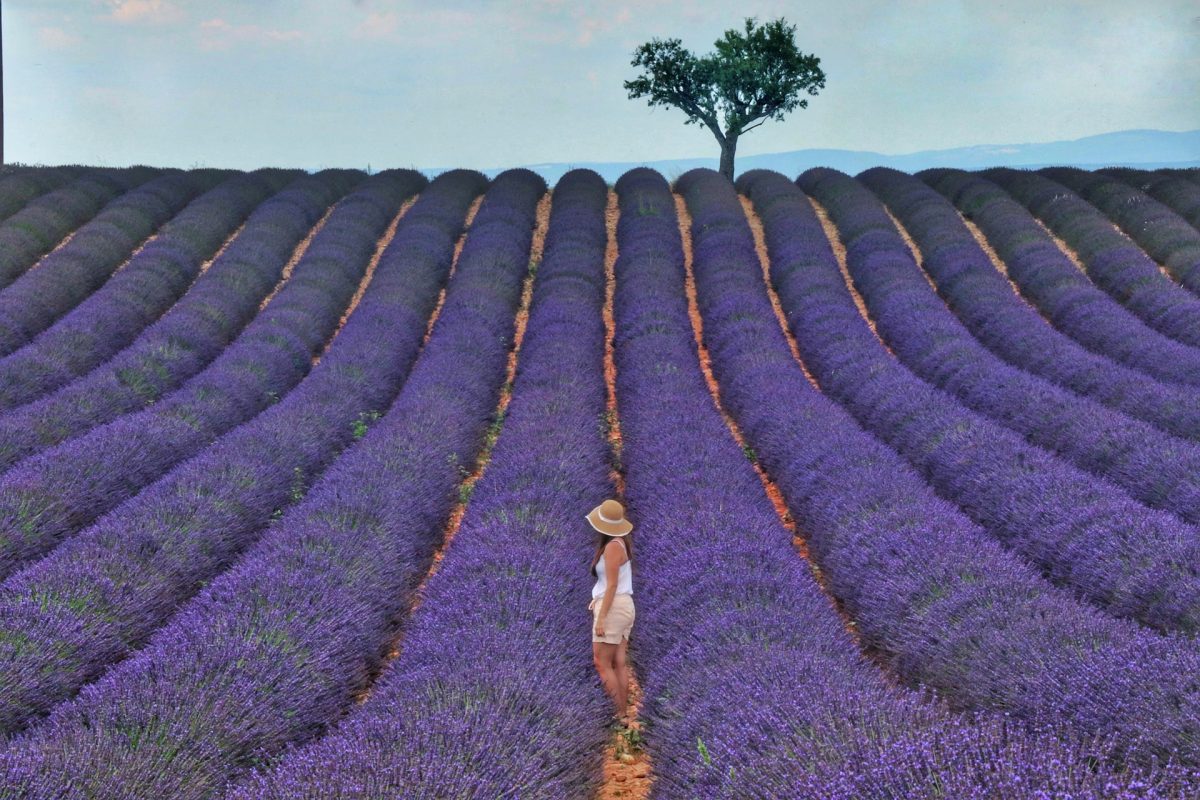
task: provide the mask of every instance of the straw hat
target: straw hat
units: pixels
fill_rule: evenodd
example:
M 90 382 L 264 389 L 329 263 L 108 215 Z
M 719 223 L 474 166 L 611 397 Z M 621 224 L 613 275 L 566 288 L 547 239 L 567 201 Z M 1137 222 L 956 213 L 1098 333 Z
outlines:
M 586 517 L 594 529 L 605 535 L 619 537 L 629 534 L 633 529 L 633 525 L 624 516 L 624 509 L 620 502 L 610 499 L 603 502 L 592 510 Z

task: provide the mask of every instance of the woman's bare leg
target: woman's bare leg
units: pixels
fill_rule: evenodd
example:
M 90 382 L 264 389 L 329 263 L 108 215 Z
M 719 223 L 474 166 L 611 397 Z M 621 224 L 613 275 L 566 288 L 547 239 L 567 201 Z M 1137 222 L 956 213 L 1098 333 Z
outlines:
M 614 699 L 617 705 L 621 717 L 626 718 L 628 714 L 628 691 L 629 675 L 626 658 L 628 643 L 628 639 L 622 639 L 617 648 L 614 661 L 614 668 L 618 686 L 618 692 Z
M 613 701 L 619 715 L 624 715 L 624 705 L 619 702 L 619 693 L 621 689 L 615 667 L 615 663 L 619 646 L 601 642 L 593 642 L 593 658 L 596 669 L 605 691 Z

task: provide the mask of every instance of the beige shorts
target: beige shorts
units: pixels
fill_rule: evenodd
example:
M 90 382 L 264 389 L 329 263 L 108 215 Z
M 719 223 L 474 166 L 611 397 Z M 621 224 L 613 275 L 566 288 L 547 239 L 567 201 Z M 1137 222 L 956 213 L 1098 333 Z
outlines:
M 596 643 L 600 642 L 612 644 L 618 644 L 623 640 L 629 640 L 635 617 L 635 609 L 632 596 L 628 594 L 615 595 L 604 625 L 604 637 L 595 635 L 595 621 L 599 614 L 602 599 L 593 599 L 590 605 L 593 615 L 593 632 L 592 641 Z

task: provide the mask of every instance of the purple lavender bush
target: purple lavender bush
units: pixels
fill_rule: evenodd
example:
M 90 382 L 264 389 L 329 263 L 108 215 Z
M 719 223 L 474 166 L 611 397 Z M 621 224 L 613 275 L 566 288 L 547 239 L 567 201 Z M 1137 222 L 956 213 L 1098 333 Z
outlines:
M 1200 560 L 1200 538 L 1175 516 L 1137 504 L 1116 485 L 1087 474 L 956 402 L 952 396 L 925 383 L 885 350 L 856 310 L 835 263 L 823 263 L 822 286 L 835 289 L 837 307 L 856 311 L 840 322 L 855 333 L 854 347 L 830 323 L 809 325 L 804 336 L 815 357 L 854 366 L 824 374 L 824 361 L 813 367 L 825 391 L 839 401 L 868 429 L 904 455 L 944 497 L 958 504 L 969 516 L 1045 572 L 1053 582 L 1068 586 L 1119 617 L 1128 617 L 1160 629 L 1192 631 L 1200 629 L 1200 583 L 1195 572 Z M 872 196 L 859 184 L 835 170 L 818 169 L 808 171 L 797 181 L 826 207 L 847 249 L 848 268 L 859 284 L 915 269 L 908 251 Z M 1031 409 L 1014 400 L 1016 411 L 1034 414 L 1057 400 L 1044 390 Z M 1095 431 L 1098 444 L 1117 449 L 1132 446 L 1101 428 Z M 928 295 L 926 308 L 947 313 L 920 276 L 914 277 Z M 1006 390 L 1002 379 L 989 378 L 998 397 Z M 903 327 L 904 321 L 892 316 L 889 327 Z M 869 227 L 873 211 L 878 225 Z
M 1185 344 L 1200 348 L 1200 298 L 1168 278 L 1140 247 L 1118 231 L 1102 212 L 1062 184 L 1037 173 L 1000 168 L 984 171 L 982 175 L 1000 185 L 1028 209 L 1077 253 L 1092 281 L 1156 331 Z
M 1053 738 L 990 718 L 970 719 L 895 686 L 862 656 L 780 523 L 748 461 L 719 416 L 702 379 L 683 293 L 684 263 L 671 195 L 660 175 L 636 169 L 618 183 L 622 209 L 617 270 L 617 371 L 622 438 L 631 516 L 638 526 L 635 587 L 640 607 L 633 652 L 643 675 L 645 736 L 653 758 L 653 796 L 667 798 L 771 798 L 1028 797 L 1035 792 L 1070 792 L 1076 797 L 1120 796 L 1122 785 L 1135 797 L 1135 779 L 1104 766 L 1094 775 L 1081 768 L 1104 746 L 1083 747 L 1069 737 Z M 705 341 L 738 367 L 758 362 L 758 332 L 780 334 L 753 270 L 729 271 L 729 260 L 754 261 L 754 249 L 740 249 L 720 216 L 698 209 L 692 230 L 697 277 L 707 301 Z M 713 190 L 693 173 L 680 180 L 689 198 Z M 732 197 L 728 183 L 721 179 L 722 198 Z
M 231 790 L 229 798 L 351 798 L 370 792 L 385 796 L 561 798 L 589 795 L 599 775 L 607 705 L 590 664 L 587 567 L 592 541 L 582 514 L 612 490 L 608 478 L 609 455 L 601 424 L 606 403 L 602 371 L 604 329 L 602 325 L 605 185 L 593 172 L 578 170 L 566 174 L 556 186 L 543 258 L 537 269 L 532 303 L 511 400 L 484 475 L 472 492 L 465 516 L 400 643 L 400 657 L 383 673 L 366 702 L 327 737 L 284 756 L 270 770 L 249 777 Z M 389 519 L 406 509 L 389 498 L 384 507 Z M 376 619 L 379 608 L 346 617 Z M 386 627 L 380 626 L 368 640 L 377 646 Z M 410 527 L 398 516 L 392 526 L 403 533 Z M 359 589 L 359 598 L 374 598 L 374 589 Z M 429 343 L 430 368 L 439 333 Z M 359 662 L 352 661 L 342 671 L 357 671 Z M 381 424 L 379 446 L 389 435 Z M 342 605 L 363 604 L 346 596 Z
M 1042 174 L 1068 187 L 1101 211 L 1156 262 L 1166 269 L 1175 280 L 1194 293 L 1200 293 L 1200 232 L 1181 216 L 1146 193 L 1104 174 L 1066 168 L 1039 170 Z
M 257 540 L 278 510 L 295 500 L 330 461 L 365 432 L 373 417 L 390 403 L 407 376 L 420 347 L 468 207 L 486 181 L 476 172 L 454 171 L 435 180 L 403 219 L 362 299 L 328 353 L 299 386 L 279 402 L 114 510 L 45 558 L 0 584 L 0 618 L 20 647 L 5 647 L 10 638 L 0 634 L 0 733 L 12 733 L 52 707 L 145 640 L 183 602 Z
M 1166 382 L 1200 387 L 1200 351 L 1156 331 L 1104 292 L 1076 268 L 1024 206 L 996 184 L 979 176 L 956 170 L 928 170 L 917 175 L 953 202 L 965 217 L 977 224 L 1006 266 L 1009 275 L 1025 297 L 1060 330 L 1094 352 Z
M 337 326 L 367 268 L 378 241 L 404 200 L 424 186 L 426 180 L 416 172 L 402 170 L 378 174 L 340 203 L 283 288 L 221 356 L 176 391 L 142 411 L 122 417 L 29 458 L 0 477 L 0 578 L 54 548 L 59 542 L 162 475 L 166 470 L 213 442 L 218 436 L 275 403 L 305 376 Z
M 124 170 L 91 170 L 68 185 L 37 198 L 0 224 L 0 288 L 8 286 L 44 255 L 61 243 L 66 237 L 98 214 L 111 201 L 125 193 L 157 177 L 177 172 L 137 167 Z
M 327 170 L 312 176 L 302 177 L 256 208 L 245 228 L 171 309 L 141 333 L 135 341 L 110 360 L 45 397 L 0 415 L 0 472 L 21 459 L 154 402 L 208 365 L 251 320 L 268 294 L 277 284 L 289 258 L 329 206 L 363 179 L 363 173 L 347 170 Z
M 826 171 L 812 181 L 838 227 L 841 240 L 848 246 L 848 269 L 881 336 L 904 365 L 969 408 L 992 419 L 1078 466 L 1118 485 L 1142 502 L 1174 513 L 1188 521 L 1200 520 L 1200 444 L 1180 439 L 1005 362 L 983 346 L 941 300 L 922 273 L 878 200 L 859 182 L 834 171 Z M 917 194 L 945 213 L 980 260 L 983 256 L 944 199 L 917 180 L 895 172 Z M 1151 525 L 1144 538 L 1178 538 L 1173 524 Z M 917 243 L 928 245 L 928 232 L 916 225 Z M 960 262 L 956 256 L 942 266 L 952 268 Z M 925 260 L 939 262 L 946 256 L 939 254 Z M 951 414 L 956 406 L 951 403 L 944 406 Z M 1193 556 L 1200 567 L 1199 550 Z M 1138 519 L 1135 511 L 1126 521 Z
M 1007 362 L 1182 438 L 1200 439 L 1200 397 L 1185 387 L 1162 382 L 1111 359 L 1095 354 L 1052 326 L 1035 308 L 1022 300 L 984 254 L 950 202 L 915 177 L 890 169 L 876 167 L 857 176 L 895 213 L 921 250 L 921 263 L 941 297 L 976 338 Z
M 529 253 L 537 201 L 545 187 L 540 178 L 524 170 L 498 176 L 473 225 L 434 330 L 402 393 L 390 411 L 235 568 L 209 586 L 137 656 L 117 668 L 0 756 L 0 774 L 32 797 L 53 796 L 69 785 L 102 797 L 211 797 L 233 775 L 294 741 L 310 738 L 348 708 L 387 648 L 395 617 L 405 610 L 435 548 L 465 465 L 482 443 L 501 382 Z M 400 300 L 408 287 L 396 280 L 388 294 Z M 130 746 L 128 731 L 136 731 L 137 746 Z
M 229 174 L 202 173 L 171 173 L 142 185 L 112 202 L 90 222 L 75 232 L 70 242 L 43 259 L 38 268 L 23 275 L 0 293 L 0 355 L 7 355 L 24 345 L 104 284 L 143 243 L 195 197 Z
M 1096 174 L 1104 174 L 1118 179 L 1148 194 L 1189 222 L 1196 230 L 1200 230 L 1200 186 L 1193 182 L 1173 174 L 1160 175 L 1154 172 L 1129 168 L 1114 167 L 1098 170 Z
M 0 178 L 0 221 L 7 219 L 37 198 L 52 191 L 63 188 L 79 176 L 80 171 L 68 168 L 49 167 L 28 169 Z
M 269 195 L 279 190 L 295 173 L 238 174 L 200 196 L 164 225 L 123 267 L 86 299 L 27 345 L 0 360 L 0 410 L 29 402 L 112 357 L 165 312 L 196 279 L 203 265 Z M 52 305 L 43 293 L 43 308 Z
M 731 235 L 725 269 L 697 274 L 707 336 L 727 319 L 730 335 L 709 348 L 724 402 L 766 470 L 777 483 L 830 588 L 854 620 L 865 645 L 909 685 L 930 687 L 957 709 L 996 709 L 1019 719 L 1048 718 L 1084 734 L 1114 737 L 1119 756 L 1141 762 L 1172 755 L 1190 764 L 1200 763 L 1200 693 L 1194 680 L 1200 656 L 1185 638 L 1159 636 L 1127 621 L 1114 619 L 1056 588 L 934 492 L 900 456 L 857 426 L 846 411 L 808 383 L 773 319 L 748 230 L 732 197 L 723 214 Z M 804 362 L 825 388 L 832 382 L 869 381 L 873 370 L 857 354 L 878 346 L 849 297 L 828 240 L 808 200 L 795 185 L 776 173 L 752 170 L 738 180 L 764 224 L 772 284 L 778 292 Z M 755 290 L 738 305 L 723 303 L 720 286 L 736 282 Z M 899 390 L 893 384 L 878 402 L 888 404 Z M 717 230 L 717 221 L 696 219 Z

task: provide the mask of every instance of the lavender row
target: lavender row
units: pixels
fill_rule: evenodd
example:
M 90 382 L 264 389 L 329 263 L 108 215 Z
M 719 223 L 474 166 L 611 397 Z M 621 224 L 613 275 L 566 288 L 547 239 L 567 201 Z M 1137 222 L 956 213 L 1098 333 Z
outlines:
M 988 259 L 951 203 L 919 180 L 898 171 L 880 168 L 866 171 L 857 177 L 887 204 L 919 246 L 922 265 L 935 284 L 938 293 L 981 343 L 1007 362 L 1180 437 L 1200 439 L 1200 398 L 1188 388 L 1161 382 L 1110 359 L 1095 354 L 1055 328 L 1032 307 L 1021 299 Z
M 1189 222 L 1196 230 L 1200 231 L 1200 185 L 1177 175 L 1163 175 L 1153 172 L 1129 168 L 1106 168 L 1095 173 L 1114 177 L 1146 193 Z
M 1042 174 L 1068 187 L 1101 211 L 1144 251 L 1147 256 L 1166 269 L 1174 279 L 1195 294 L 1200 292 L 1200 232 L 1178 214 L 1145 193 L 1107 175 L 1070 168 L 1042 169 Z
M 1153 330 L 1091 282 L 1073 264 L 1026 209 L 993 182 L 958 170 L 929 170 L 918 176 L 953 202 L 964 216 L 978 225 L 988 242 L 997 252 L 1018 288 L 1056 327 L 1092 351 L 1160 380 L 1190 386 L 1200 386 L 1200 351 Z
M 256 209 L 242 231 L 185 294 L 165 315 L 143 331 L 131 345 L 97 368 L 40 399 L 0 415 L 0 472 L 19 460 L 158 400 L 209 364 L 251 320 L 270 291 L 277 285 L 286 262 L 329 206 L 361 181 L 363 173 L 346 170 L 328 170 L 313 176 L 303 176 Z
M 42 195 L 63 188 L 82 174 L 82 170 L 75 170 L 68 168 L 44 168 L 24 170 L 4 177 L 0 182 L 0 221 L 7 219 L 19 211 L 29 203 Z
M 481 175 L 451 172 L 435 181 L 406 215 L 389 247 L 383 252 L 370 286 L 331 348 L 315 369 L 284 399 L 114 510 L 45 558 L 0 584 L 0 733 L 12 733 L 77 690 L 146 639 L 184 601 L 258 539 L 274 513 L 301 492 L 343 448 L 361 436 L 371 417 L 390 404 L 412 367 L 446 274 L 467 207 L 483 186 Z
M 170 173 L 146 168 L 131 168 L 126 170 L 108 170 L 88 172 L 67 186 L 39 197 L 0 224 L 0 288 L 8 286 L 37 261 L 79 227 L 97 215 L 111 200 L 155 178 Z
M 1158 636 L 1127 621 L 1113 619 L 1055 588 L 934 492 L 904 459 L 858 426 L 845 410 L 809 385 L 776 328 L 758 333 L 746 326 L 746 333 L 711 351 L 726 404 L 769 474 L 775 479 L 831 590 L 854 619 L 865 643 L 909 684 L 933 688 L 958 709 L 999 709 L 1021 719 L 1051 718 L 1084 733 L 1111 736 L 1134 759 L 1175 753 L 1190 765 L 1200 763 L 1200 693 L 1191 677 L 1200 665 L 1200 654 L 1183 638 Z M 876 345 L 849 297 L 828 240 L 806 197 L 776 172 L 751 171 L 738 180 L 764 224 L 771 276 L 805 363 L 822 382 L 869 379 L 869 371 L 852 354 Z M 766 288 L 759 279 L 758 310 L 741 312 L 749 319 L 763 319 Z
M 207 172 L 202 174 L 172 173 L 149 182 L 125 194 L 110 204 L 90 222 L 75 232 L 69 242 L 42 260 L 37 269 L 24 274 L 0 293 L 0 355 L 6 356 L 24 345 L 99 288 L 151 236 L 201 192 L 209 189 L 223 176 Z
M 204 262 L 212 257 L 266 197 L 278 191 L 295 173 L 269 172 L 261 174 L 238 174 L 198 197 L 168 222 L 115 275 L 27 345 L 0 360 L 0 410 L 27 403 L 107 360 L 135 339 L 144 328 L 163 314 L 196 279 Z M 41 287 L 38 297 L 42 306 L 35 318 L 41 328 L 64 303 L 55 304 L 48 293 L 52 289 L 68 302 L 75 294 L 59 283 Z
M 426 183 L 421 175 L 405 170 L 376 175 L 338 205 L 280 292 L 231 345 L 205 369 L 174 392 L 144 410 L 117 419 L 23 461 L 0 478 L 0 578 L 42 554 L 238 424 L 276 402 L 308 373 L 313 359 L 336 330 L 339 320 L 365 273 L 377 243 L 404 200 Z
M 830 173 L 819 178 L 826 196 L 835 196 L 841 237 L 859 257 L 848 260 L 851 273 L 881 334 L 902 362 L 923 379 L 957 397 L 967 406 L 1026 436 L 1029 440 L 1126 489 L 1135 498 L 1193 522 L 1200 519 L 1200 444 L 1184 441 L 1048 382 L 1060 373 L 1078 368 L 1074 359 L 1063 365 L 1051 364 L 1047 381 L 1005 363 L 980 344 L 931 289 L 882 207 L 864 188 L 845 176 Z M 898 172 L 873 169 L 859 177 L 886 200 L 919 244 L 927 267 L 939 281 L 975 259 L 975 272 L 995 278 L 993 298 L 971 291 L 970 305 L 986 298 L 988 322 L 970 327 L 975 333 L 990 322 L 1003 297 L 1026 313 L 1001 329 L 991 328 L 995 346 L 1008 350 L 1017 367 L 1026 367 L 1025 352 L 1037 352 L 1033 363 L 1053 352 L 1043 341 L 1015 347 L 1023 330 L 1043 332 L 1050 341 L 1057 335 L 1034 311 L 1020 304 L 984 256 L 947 201 L 920 181 Z M 1117 367 L 1098 358 L 1089 381 L 1111 391 L 1119 383 L 1108 378 Z M 1185 391 L 1175 389 L 1154 408 L 1178 402 L 1196 414 L 1198 402 Z M 1130 389 L 1125 402 L 1133 409 L 1145 403 L 1144 391 L 1162 385 L 1148 380 Z M 1195 415 L 1186 435 L 1200 437 Z M 1149 544 L 1157 537 L 1143 528 L 1140 534 Z M 940 247 L 952 238 L 956 240 L 952 251 Z M 1172 529 L 1166 538 L 1178 538 Z
M 1143 250 L 1116 229 L 1104 215 L 1085 200 L 1062 184 L 1036 173 L 1006 169 L 994 169 L 982 172 L 983 176 L 999 184 L 1075 251 L 1092 281 L 1153 329 L 1188 346 L 1200 347 L 1200 299 L 1165 276 Z
M 875 198 L 862 185 L 835 170 L 819 169 L 802 174 L 799 184 L 825 206 L 846 248 L 848 271 L 874 307 L 886 306 L 887 315 L 876 314 L 877 323 L 900 357 L 969 399 L 977 413 L 922 380 L 886 351 L 858 314 L 842 322 L 854 330 L 853 345 L 828 323 L 807 325 L 803 346 L 824 391 L 842 403 L 861 424 L 905 456 L 942 496 L 958 504 L 971 518 L 1045 572 L 1050 580 L 1075 590 L 1113 613 L 1165 630 L 1200 631 L 1200 535 L 1175 516 L 1140 505 L 1112 483 L 1081 471 L 982 415 L 983 411 L 1060 448 L 1073 447 L 1072 455 L 1095 469 L 1131 450 L 1152 461 L 1139 437 L 1159 445 L 1159 456 L 1173 459 L 1172 442 L 1184 466 L 1190 445 L 1127 417 L 1120 426 L 1114 413 L 1044 383 L 1023 391 L 1033 380 L 1009 366 L 987 369 L 991 356 L 962 330 L 919 274 L 909 252 Z M 1189 474 L 1166 463 L 1158 472 L 1181 482 L 1177 504 L 1186 504 Z M 847 287 L 835 284 L 825 301 L 853 309 Z M 1154 470 L 1142 470 L 1138 475 L 1146 492 L 1176 488 L 1154 485 Z M 826 264 L 829 275 L 812 279 L 826 289 L 839 273 L 835 264 Z M 931 350 L 921 339 L 927 329 L 946 351 Z M 966 374 L 960 383 L 937 372 L 948 367 Z M 1134 476 L 1118 473 L 1127 484 Z
M 660 176 L 635 171 L 618 183 L 623 209 L 617 279 L 618 371 L 623 458 L 627 466 L 629 505 L 642 532 L 638 542 L 638 595 L 650 611 L 639 624 L 635 655 L 644 675 L 646 736 L 654 758 L 655 794 L 664 797 L 983 797 L 1028 796 L 1035 791 L 1070 791 L 1076 796 L 1102 795 L 1113 776 L 1106 767 L 1104 778 L 1071 774 L 1087 762 L 1086 751 L 1070 740 L 1031 735 L 988 718 L 976 724 L 890 684 L 862 656 L 796 551 L 750 466 L 713 405 L 700 372 L 683 292 L 684 266 L 671 199 Z M 745 223 L 726 212 L 740 211 L 728 182 L 713 172 L 691 172 L 677 184 L 695 215 L 691 226 L 699 304 L 704 317 L 704 337 L 729 384 L 758 404 L 778 391 L 772 370 L 763 374 L 754 332 L 782 339 L 754 268 L 757 260 Z
M 602 323 L 605 185 L 595 173 L 574 170 L 559 181 L 520 356 L 513 396 L 483 477 L 472 492 L 467 512 L 402 640 L 399 657 L 380 678 L 367 702 L 326 738 L 284 757 L 274 768 L 240 783 L 230 798 L 351 798 L 376 796 L 565 798 L 590 796 L 599 775 L 608 705 L 595 679 L 588 648 L 587 573 L 592 540 L 582 514 L 610 492 L 608 451 L 601 424 L 606 403 L 602 367 L 605 331 Z M 357 602 L 346 592 L 341 617 L 375 619 L 368 647 L 382 642 L 384 595 L 364 581 Z M 389 499 L 385 506 L 399 532 L 407 532 L 404 503 Z M 360 669 L 362 652 L 340 668 L 353 673 Z M 373 582 L 395 587 L 395 579 Z M 374 607 L 355 613 L 368 600 Z M 406 534 L 421 542 L 430 536 Z
M 536 202 L 545 184 L 523 171 L 499 177 L 473 224 L 432 337 L 392 409 L 235 568 L 210 585 L 140 652 L 0 755 L 0 774 L 32 798 L 56 796 L 69 786 L 97 797 L 211 798 L 235 774 L 296 740 L 311 738 L 349 706 L 366 681 L 368 664 L 380 660 L 394 616 L 403 610 L 432 552 L 461 477 L 460 468 L 479 446 L 503 376 L 505 356 L 528 258 Z M 444 271 L 453 248 L 452 231 L 441 231 L 434 244 Z M 395 301 L 408 290 L 402 281 L 394 281 L 387 294 Z M 387 325 L 386 303 L 375 306 L 374 323 Z M 137 749 L 127 746 L 131 730 L 140 741 Z

